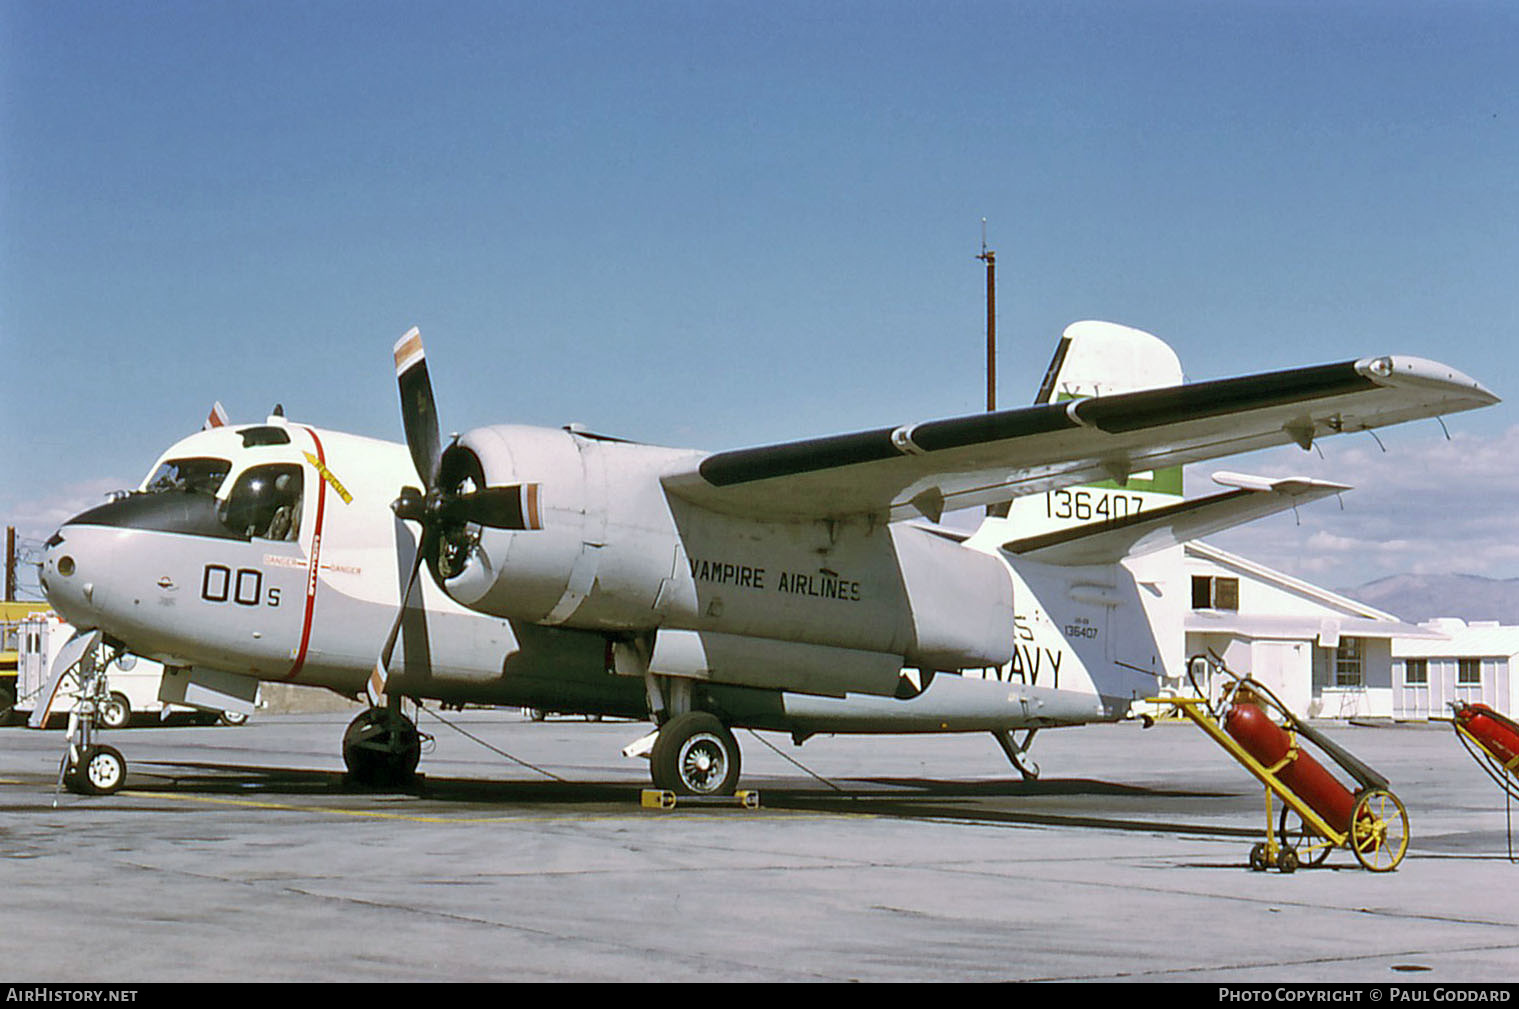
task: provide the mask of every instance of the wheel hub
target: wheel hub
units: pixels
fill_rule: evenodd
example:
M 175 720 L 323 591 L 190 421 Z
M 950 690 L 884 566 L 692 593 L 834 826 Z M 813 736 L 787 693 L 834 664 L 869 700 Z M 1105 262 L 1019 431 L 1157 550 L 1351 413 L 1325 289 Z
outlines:
M 119 765 L 111 755 L 104 753 L 98 753 L 88 762 L 87 771 L 90 782 L 98 789 L 110 788 L 120 778 Z
M 695 792 L 708 792 L 715 788 L 724 778 L 726 768 L 721 744 L 715 738 L 703 735 L 689 740 L 683 750 L 680 761 L 681 776 L 686 784 Z

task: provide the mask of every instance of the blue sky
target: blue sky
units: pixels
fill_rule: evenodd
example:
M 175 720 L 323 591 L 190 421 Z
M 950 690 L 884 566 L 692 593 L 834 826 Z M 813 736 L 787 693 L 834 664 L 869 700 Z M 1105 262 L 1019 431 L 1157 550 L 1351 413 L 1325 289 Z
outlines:
M 400 437 L 389 346 L 410 325 L 421 325 L 447 430 L 494 422 L 571 423 L 651 442 L 720 449 L 975 411 L 983 399 L 982 218 L 999 261 L 1000 402 L 1028 402 L 1062 328 L 1078 318 L 1108 318 L 1158 333 L 1195 380 L 1391 352 L 1436 358 L 1519 397 L 1519 8 L 1496 2 L 735 3 L 59 2 L 0 0 L 0 341 L 6 373 L 1 517 L 34 538 L 111 488 L 136 483 L 161 448 L 195 428 L 216 399 L 238 420 L 260 419 L 278 401 L 292 418 L 380 437 Z M 1432 422 L 1383 437 L 1388 453 L 1360 440 L 1248 461 L 1261 470 L 1313 467 L 1361 488 L 1308 514 L 1254 526 L 1223 544 L 1334 587 L 1417 567 L 1519 577 L 1519 526 L 1510 516 L 1516 417 L 1507 404 L 1451 419 L 1452 442 Z M 1403 483 L 1449 470 L 1428 495 Z

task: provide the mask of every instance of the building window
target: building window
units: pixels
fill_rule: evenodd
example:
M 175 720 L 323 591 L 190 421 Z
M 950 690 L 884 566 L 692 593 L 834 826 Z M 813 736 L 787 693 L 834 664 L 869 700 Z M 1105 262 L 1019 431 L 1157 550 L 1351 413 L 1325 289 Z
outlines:
M 1404 664 L 1405 669 L 1404 684 L 1410 686 L 1428 686 L 1428 660 L 1424 658 L 1414 659 L 1409 657 Z
M 1481 660 L 1474 658 L 1462 658 L 1458 660 L 1457 679 L 1457 686 L 1473 686 L 1481 684 Z
M 1360 687 L 1363 682 L 1364 651 L 1362 638 L 1344 637 L 1340 641 L 1336 654 L 1336 672 L 1335 685 L 1339 687 Z
M 1239 579 L 1232 577 L 1218 577 L 1196 575 L 1192 576 L 1192 609 L 1216 609 L 1236 611 L 1239 609 Z

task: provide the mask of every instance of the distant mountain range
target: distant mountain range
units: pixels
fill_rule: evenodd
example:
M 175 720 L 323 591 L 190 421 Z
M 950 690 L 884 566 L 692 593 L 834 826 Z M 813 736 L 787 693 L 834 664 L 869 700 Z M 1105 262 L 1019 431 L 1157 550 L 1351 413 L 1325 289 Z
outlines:
M 1502 580 L 1470 575 L 1396 575 L 1379 579 L 1357 587 L 1334 590 L 1341 594 L 1393 614 L 1408 622 L 1419 622 L 1441 617 L 1458 617 L 1468 621 L 1495 620 L 1507 625 L 1519 624 L 1519 578 Z

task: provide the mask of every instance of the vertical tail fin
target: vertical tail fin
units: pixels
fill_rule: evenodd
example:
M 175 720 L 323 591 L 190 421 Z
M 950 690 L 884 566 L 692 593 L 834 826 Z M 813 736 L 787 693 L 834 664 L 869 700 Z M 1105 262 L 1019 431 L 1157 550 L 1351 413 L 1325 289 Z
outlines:
M 1102 321 L 1084 321 L 1071 324 L 1063 333 L 1034 401 L 1038 404 L 1178 385 L 1185 381 L 1180 362 L 1172 348 L 1157 337 L 1137 329 Z M 1113 480 L 1016 499 L 1007 513 L 1023 535 L 1057 530 L 1090 522 L 1124 518 L 1141 511 L 1173 503 L 1183 495 L 1181 466 L 1163 470 L 1134 473 L 1120 483 Z
M 1077 398 L 1180 385 L 1184 379 L 1178 356 L 1165 342 L 1146 332 L 1113 323 L 1084 320 L 1071 325 L 1064 331 L 1034 403 L 1050 403 Z

